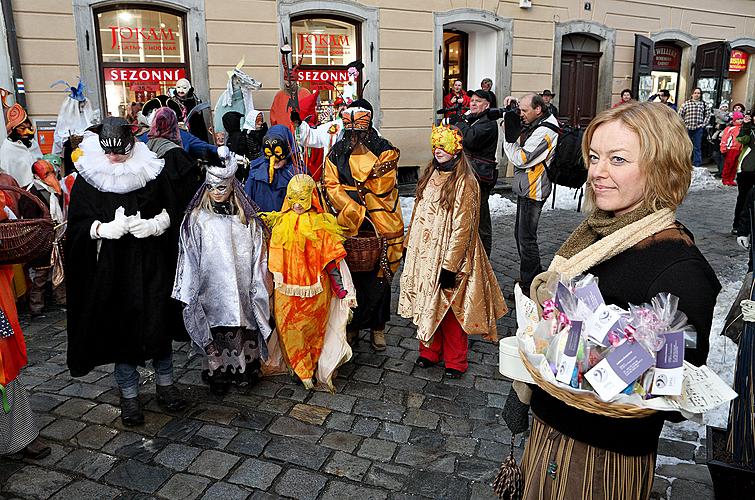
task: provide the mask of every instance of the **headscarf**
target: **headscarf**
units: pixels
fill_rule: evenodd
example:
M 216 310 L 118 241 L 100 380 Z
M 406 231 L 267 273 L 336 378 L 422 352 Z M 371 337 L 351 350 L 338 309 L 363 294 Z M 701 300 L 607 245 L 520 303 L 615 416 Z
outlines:
M 175 112 L 169 108 L 165 107 L 157 109 L 151 123 L 151 127 L 148 136 L 151 139 L 162 138 L 170 140 L 180 146 L 182 146 L 177 116 Z

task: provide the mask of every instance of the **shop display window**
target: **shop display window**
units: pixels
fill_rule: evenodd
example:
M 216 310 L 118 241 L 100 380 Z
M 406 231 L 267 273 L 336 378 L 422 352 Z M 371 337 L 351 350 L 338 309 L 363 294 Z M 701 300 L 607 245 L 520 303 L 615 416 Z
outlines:
M 361 73 L 355 82 L 350 83 L 347 65 L 360 57 L 361 51 L 361 42 L 360 25 L 345 18 L 331 17 L 303 17 L 293 19 L 291 25 L 292 65 L 298 67 L 295 76 L 299 85 L 313 92 L 319 91 L 320 103 L 317 110 L 321 122 L 332 120 L 334 112 L 333 105 L 337 98 L 345 93 L 349 95 L 349 89 L 356 88 L 357 94 L 363 85 Z
M 145 102 L 158 95 L 167 94 L 179 78 L 189 78 L 185 50 L 185 20 L 181 14 L 166 10 L 146 9 L 126 6 L 96 12 L 99 58 L 105 97 L 106 113 L 113 116 L 125 116 L 131 102 Z

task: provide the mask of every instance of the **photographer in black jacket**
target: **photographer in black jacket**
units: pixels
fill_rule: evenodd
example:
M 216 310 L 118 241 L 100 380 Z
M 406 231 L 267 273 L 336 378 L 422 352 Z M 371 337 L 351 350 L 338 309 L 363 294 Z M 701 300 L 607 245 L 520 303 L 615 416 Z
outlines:
M 455 124 L 462 133 L 464 151 L 472 164 L 480 186 L 480 205 L 479 234 L 488 257 L 492 248 L 492 230 L 488 198 L 496 182 L 498 175 L 496 157 L 496 151 L 498 136 L 498 128 L 497 121 L 488 117 L 487 111 L 493 98 L 488 90 L 475 90 L 470 99 L 470 109 L 468 113 L 460 117 Z

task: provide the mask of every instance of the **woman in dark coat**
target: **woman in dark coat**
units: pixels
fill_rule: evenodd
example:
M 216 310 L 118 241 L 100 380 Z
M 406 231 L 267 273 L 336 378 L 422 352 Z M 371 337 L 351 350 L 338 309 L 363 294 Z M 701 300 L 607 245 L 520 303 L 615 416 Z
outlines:
M 83 140 L 80 146 L 82 153 L 76 164 L 79 174 L 72 190 L 69 211 L 65 267 L 68 301 L 68 366 L 73 377 L 84 376 L 97 366 L 115 363 L 115 377 L 121 392 L 121 419 L 125 425 L 141 425 L 145 419 L 138 398 L 139 374 L 136 368 L 151 358 L 156 374 L 158 403 L 174 411 L 186 405 L 172 382 L 172 335 L 175 323 L 170 296 L 175 269 L 176 245 L 166 230 L 180 219 L 180 210 L 163 161 L 140 142 L 134 142 L 132 127 L 124 119 L 109 117 Z
M 709 347 L 708 340 L 716 298 L 721 287 L 711 267 L 695 245 L 692 234 L 676 220 L 676 208 L 683 200 L 689 187 L 692 169 L 690 161 L 692 146 L 683 124 L 669 107 L 661 103 L 633 102 L 605 111 L 597 116 L 585 131 L 582 149 L 588 168 L 588 197 L 595 209 L 558 250 L 548 270 L 534 279 L 530 295 L 541 303 L 548 297 L 547 286 L 559 274 L 571 277 L 585 272 L 595 275 L 605 303 L 622 307 L 650 302 L 658 293 L 667 292 L 679 298 L 678 309 L 685 313 L 697 333 L 697 348 L 685 349 L 685 359 L 696 365 L 705 364 Z M 658 412 L 640 418 L 616 418 L 575 409 L 536 386 L 532 392 L 531 407 L 535 418 L 522 462 L 525 486 L 524 499 L 649 499 L 653 482 L 658 441 L 665 419 L 681 420 L 679 413 Z M 663 138 L 655 132 L 664 129 Z

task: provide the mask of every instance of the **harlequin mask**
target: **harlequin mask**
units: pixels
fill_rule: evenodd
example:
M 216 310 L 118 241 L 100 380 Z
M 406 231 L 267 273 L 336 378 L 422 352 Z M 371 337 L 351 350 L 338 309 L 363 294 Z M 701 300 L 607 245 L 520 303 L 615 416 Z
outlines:
M 269 182 L 272 183 L 274 172 L 274 166 L 276 163 L 289 157 L 291 152 L 288 143 L 281 137 L 274 136 L 272 137 L 265 137 L 263 145 L 263 153 L 269 162 Z
M 354 107 L 345 109 L 342 113 L 343 124 L 345 130 L 360 130 L 365 131 L 369 129 L 372 115 L 370 111 L 364 108 Z
M 134 133 L 138 126 L 129 124 L 125 119 L 118 117 L 106 117 L 100 125 L 93 127 L 93 130 L 98 134 L 100 145 L 106 154 L 111 154 L 126 155 L 130 154 L 135 143 Z
M 32 168 L 33 174 L 45 184 L 53 188 L 55 192 L 59 194 L 62 192 L 60 184 L 55 172 L 55 170 L 52 164 L 46 160 L 40 159 L 33 163 Z
M 183 98 L 188 94 L 191 89 L 191 84 L 186 78 L 182 78 L 177 81 L 176 86 L 176 92 L 178 96 Z
M 462 140 L 463 138 L 459 130 L 445 125 L 435 126 L 434 125 L 431 136 L 431 145 L 434 152 L 438 147 L 450 155 L 455 155 L 463 150 Z
M 287 187 L 286 198 L 292 208 L 297 204 L 301 205 L 304 211 L 309 210 L 312 204 L 312 195 L 316 185 L 312 177 L 306 174 L 297 174 L 292 177 Z

